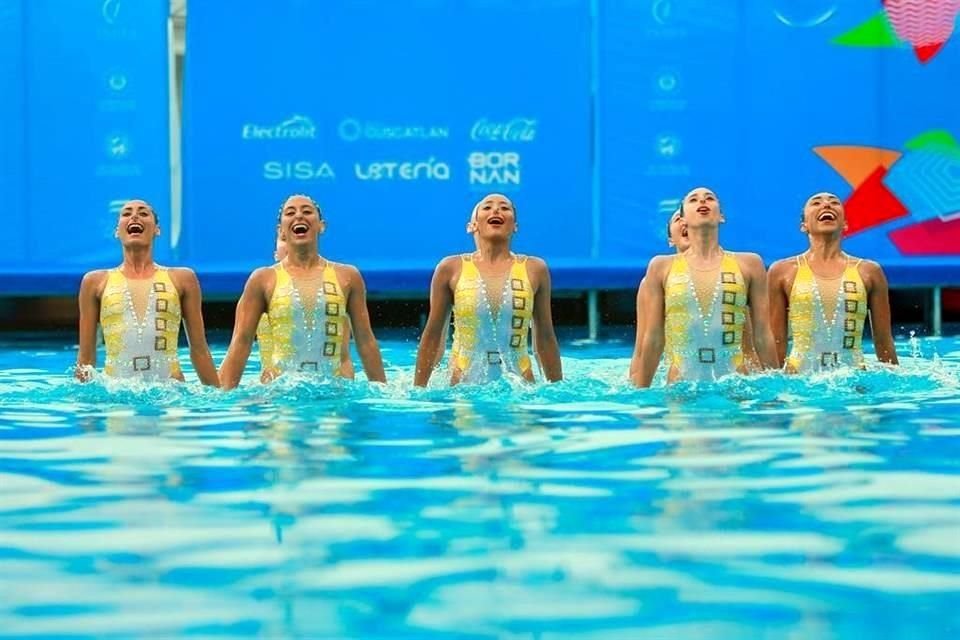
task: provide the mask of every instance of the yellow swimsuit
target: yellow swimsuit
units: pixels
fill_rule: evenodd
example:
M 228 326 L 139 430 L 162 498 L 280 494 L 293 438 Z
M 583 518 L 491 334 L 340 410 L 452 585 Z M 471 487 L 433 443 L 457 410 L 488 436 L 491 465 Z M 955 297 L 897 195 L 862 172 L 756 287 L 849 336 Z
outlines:
M 322 285 L 318 287 L 313 305 L 305 305 L 290 275 L 280 263 L 275 266 L 276 282 L 273 294 L 269 302 L 267 313 L 270 337 L 266 357 L 261 342 L 261 360 L 276 373 L 283 371 L 314 371 L 333 376 L 340 376 L 342 342 L 347 326 L 346 300 L 332 264 L 329 260 L 323 270 Z
M 525 256 L 515 256 L 509 275 L 504 282 L 498 306 L 491 305 L 485 283 L 471 255 L 463 255 L 460 275 L 454 292 L 454 331 L 451 358 L 451 369 L 456 380 L 473 383 L 499 378 L 505 371 L 533 381 L 531 360 L 528 350 L 528 337 L 533 315 L 533 292 L 527 272 Z
M 256 332 L 256 337 L 259 348 L 261 371 L 265 372 L 274 368 L 273 352 L 273 338 L 270 326 L 269 318 L 267 314 L 263 314 L 259 320 Z
M 866 289 L 858 270 L 859 260 L 848 259 L 845 269 L 839 281 L 836 302 L 829 318 L 821 295 L 821 286 L 804 256 L 797 256 L 798 269 L 789 297 L 789 324 L 792 341 L 791 349 L 786 361 L 786 370 L 793 372 L 808 372 L 843 365 L 861 367 L 864 363 L 862 348 L 862 337 L 867 311 L 867 298 Z
M 101 299 L 100 318 L 106 349 L 105 374 L 118 377 L 138 377 L 154 379 L 183 378 L 177 355 L 178 338 L 181 319 L 181 310 L 179 296 L 166 268 L 157 266 L 150 285 L 145 315 L 142 320 L 137 317 L 127 279 L 119 269 L 110 269 Z
M 688 262 L 682 254 L 675 257 L 665 282 L 665 355 L 669 368 L 668 381 L 682 380 L 709 380 L 744 369 L 742 337 L 747 307 L 747 295 L 746 284 L 734 254 L 724 252 L 712 297 L 705 314 L 700 305 Z

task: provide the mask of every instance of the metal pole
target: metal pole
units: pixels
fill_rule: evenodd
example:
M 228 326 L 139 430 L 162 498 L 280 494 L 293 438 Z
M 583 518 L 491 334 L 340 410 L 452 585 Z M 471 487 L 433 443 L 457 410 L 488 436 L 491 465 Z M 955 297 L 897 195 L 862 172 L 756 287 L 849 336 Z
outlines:
M 180 80 L 178 72 L 178 57 L 181 53 L 174 17 L 168 16 L 168 91 L 169 137 L 170 195 L 170 204 L 171 226 L 168 238 L 174 260 L 178 259 L 180 238 L 182 231 L 182 184 L 181 161 L 181 120 L 179 94 Z
M 932 293 L 933 295 L 932 300 L 933 304 L 932 313 L 932 331 L 933 335 L 938 337 L 942 335 L 942 288 L 939 286 L 934 286 Z
M 600 39 L 599 31 L 600 9 L 600 0 L 591 0 L 590 4 L 591 24 L 591 45 L 590 49 L 591 65 L 590 77 L 591 89 L 591 115 L 592 119 L 591 138 L 591 154 L 592 158 L 591 177 L 591 236 L 590 257 L 594 260 L 598 259 L 600 255 L 601 215 L 601 130 L 599 111 L 599 79 L 600 67 L 599 63 L 600 55 L 599 47 Z
M 589 339 L 594 342 L 597 339 L 600 320 L 598 291 L 594 289 L 590 289 L 587 294 L 588 314 L 588 329 Z

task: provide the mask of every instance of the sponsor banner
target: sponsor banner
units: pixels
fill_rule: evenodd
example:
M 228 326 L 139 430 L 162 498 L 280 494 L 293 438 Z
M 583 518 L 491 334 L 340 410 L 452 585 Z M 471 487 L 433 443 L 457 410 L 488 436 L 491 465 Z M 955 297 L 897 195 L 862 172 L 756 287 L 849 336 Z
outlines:
M 473 240 L 462 231 L 476 201 L 487 192 L 504 192 L 515 200 L 523 222 L 516 251 L 572 259 L 587 259 L 590 249 L 590 155 L 589 0 L 574 0 L 547 7 L 535 0 L 498 3 L 381 3 L 375 16 L 355 2 L 280 0 L 233 15 L 208 2 L 191 6 L 187 47 L 190 56 L 185 91 L 185 207 L 189 260 L 208 269 L 247 271 L 270 261 L 278 209 L 286 195 L 305 192 L 321 203 L 328 226 L 320 250 L 331 258 L 374 268 L 432 268 L 442 256 L 474 249 Z M 509 58 L 482 60 L 476 45 L 494 31 L 512 46 Z M 239 50 L 220 46 L 224 39 L 245 43 Z M 551 34 L 549 38 L 531 38 L 531 33 Z
M 29 218 L 26 208 L 25 177 L 25 165 L 27 154 L 24 123 L 24 105 L 26 86 L 24 72 L 23 48 L 24 0 L 8 0 L 0 3 L 0 97 L 0 192 L 4 232 L 0 234 L 0 266 L 19 269 L 27 261 L 27 247 L 23 237 Z
M 720 238 L 727 249 L 759 252 L 768 262 L 806 250 L 807 238 L 799 231 L 799 217 L 806 198 L 818 191 L 833 191 L 845 201 L 848 219 L 847 251 L 892 265 L 960 264 L 960 199 L 955 176 L 960 174 L 960 120 L 957 116 L 955 75 L 960 53 L 945 31 L 922 47 L 896 11 L 869 0 L 851 0 L 838 12 L 834 3 L 775 0 L 735 4 L 708 1 L 655 0 L 645 3 L 599 3 L 598 101 L 600 256 L 643 264 L 654 254 L 667 252 L 665 222 L 685 192 L 701 184 L 716 189 L 726 216 Z M 913 10 L 913 27 L 949 24 L 941 19 L 948 3 L 937 9 L 918 7 Z M 708 23 L 708 37 L 693 37 Z
M 0 263 L 23 272 L 82 271 L 116 264 L 121 253 L 113 234 L 119 201 L 138 197 L 153 203 L 165 234 L 157 245 L 158 261 L 170 258 L 170 211 L 167 16 L 167 0 L 11 0 L 0 4 L 0 86 L 2 122 L 17 123 L 15 136 L 4 135 L 0 161 L 0 196 L 10 213 L 4 213 L 5 238 L 12 239 L 15 248 L 0 250 Z M 50 228 L 50 211 L 57 211 L 55 233 Z

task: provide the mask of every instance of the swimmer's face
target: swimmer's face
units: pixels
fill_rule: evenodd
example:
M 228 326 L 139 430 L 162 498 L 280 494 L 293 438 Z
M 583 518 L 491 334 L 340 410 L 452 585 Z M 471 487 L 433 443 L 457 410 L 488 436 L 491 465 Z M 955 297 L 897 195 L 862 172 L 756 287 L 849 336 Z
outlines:
M 689 192 L 685 197 L 683 203 L 683 217 L 688 228 L 692 228 L 708 226 L 716 226 L 724 221 L 717 196 L 713 191 L 704 187 L 699 187 Z
M 309 197 L 299 196 L 292 196 L 286 200 L 281 210 L 280 221 L 281 237 L 286 249 L 295 245 L 317 243 L 318 236 L 323 232 L 325 225 L 314 203 Z
M 846 227 L 845 211 L 842 202 L 835 194 L 823 192 L 811 196 L 805 204 L 801 226 L 801 231 L 808 234 L 815 233 L 832 233 L 845 231 Z
M 472 232 L 486 238 L 509 237 L 516 231 L 516 216 L 513 204 L 507 197 L 499 194 L 492 194 L 485 197 L 477 206 L 475 219 L 472 220 L 468 228 L 472 227 Z
M 134 246 L 151 245 L 160 232 L 154 211 L 150 205 L 142 200 L 131 200 L 124 204 L 121 209 L 115 234 L 123 246 Z
M 669 227 L 668 243 L 676 248 L 679 252 L 684 252 L 690 245 L 686 223 L 681 212 L 674 213 L 670 220 Z

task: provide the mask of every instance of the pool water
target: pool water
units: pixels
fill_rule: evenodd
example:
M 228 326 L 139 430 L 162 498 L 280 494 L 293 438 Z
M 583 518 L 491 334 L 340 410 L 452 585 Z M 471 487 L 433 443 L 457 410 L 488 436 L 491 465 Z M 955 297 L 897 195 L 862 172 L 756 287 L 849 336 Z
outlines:
M 182 636 L 490 638 L 956 638 L 960 626 L 960 340 L 934 339 L 897 343 L 903 366 L 893 371 L 835 372 L 806 379 L 776 374 L 638 391 L 624 380 L 632 344 L 625 340 L 563 343 L 565 382 L 536 388 L 504 380 L 487 387 L 412 389 L 413 341 L 399 338 L 381 341 L 390 381 L 387 385 L 287 380 L 262 388 L 251 370 L 240 388 L 226 394 L 194 384 L 150 387 L 101 381 L 80 386 L 65 375 L 76 354 L 72 343 L 5 339 L 0 345 L 0 635 L 115 638 Z

